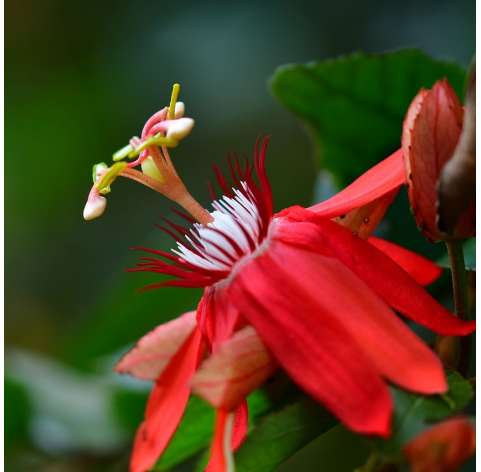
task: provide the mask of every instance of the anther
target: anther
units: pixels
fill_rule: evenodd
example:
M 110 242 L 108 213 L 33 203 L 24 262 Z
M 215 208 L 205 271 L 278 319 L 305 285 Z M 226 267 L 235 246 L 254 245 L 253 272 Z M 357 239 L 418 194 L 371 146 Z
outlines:
M 106 208 L 107 203 L 107 199 L 100 194 L 94 186 L 90 192 L 88 199 L 83 211 L 83 218 L 87 221 L 92 220 L 102 215 Z

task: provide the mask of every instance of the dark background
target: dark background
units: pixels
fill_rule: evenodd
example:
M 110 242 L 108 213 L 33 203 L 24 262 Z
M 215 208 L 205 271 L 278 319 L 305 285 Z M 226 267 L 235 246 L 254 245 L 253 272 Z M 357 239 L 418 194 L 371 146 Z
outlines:
M 125 273 L 124 269 L 133 265 L 138 257 L 128 246 L 143 244 L 166 249 L 170 243 L 152 225 L 170 211 L 171 204 L 155 193 L 125 180 L 115 183 L 106 213 L 101 219 L 85 224 L 81 214 L 91 182 L 91 164 L 106 160 L 134 134 L 139 134 L 145 119 L 168 102 L 172 82 L 180 81 L 188 115 L 197 119 L 193 134 L 173 154 L 179 171 L 194 194 L 205 204 L 209 200 L 205 184 L 211 177 L 211 162 L 222 162 L 226 152 L 234 150 L 249 155 L 256 137 L 263 133 L 272 134 L 269 168 L 277 210 L 294 203 L 307 205 L 313 200 L 316 172 L 310 140 L 295 118 L 282 108 L 268 92 L 267 80 L 278 65 L 327 58 L 355 51 L 378 52 L 401 47 L 418 47 L 435 57 L 452 59 L 466 67 L 475 47 L 475 1 L 328 1 L 156 2 L 78 2 L 59 0 L 8 0 L 5 13 L 6 129 L 5 165 L 6 229 L 5 233 L 7 381 L 7 457 L 12 470 L 90 470 L 122 464 L 129 435 L 109 416 L 111 389 L 120 381 L 107 373 L 120 351 L 153 326 L 195 306 L 197 291 L 169 289 L 141 294 L 135 291 L 154 277 Z

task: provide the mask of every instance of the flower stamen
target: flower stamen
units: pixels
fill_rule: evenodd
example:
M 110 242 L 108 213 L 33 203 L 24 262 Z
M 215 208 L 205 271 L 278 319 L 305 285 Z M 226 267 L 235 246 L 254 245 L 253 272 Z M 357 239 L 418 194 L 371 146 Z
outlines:
M 204 225 L 210 223 L 213 219 L 209 212 L 202 207 L 191 195 L 178 175 L 173 164 L 168 151 L 169 147 L 176 147 L 191 131 L 194 125 L 194 119 L 184 117 L 185 108 L 183 103 L 177 101 L 180 93 L 180 84 L 174 84 L 172 90 L 169 106 L 163 108 L 148 119 L 144 127 L 140 138 L 136 136 L 132 137 L 128 144 L 113 154 L 114 164 L 109 167 L 105 164 L 97 165 L 94 170 L 94 187 L 89 194 L 88 200 L 84 214 L 90 219 L 96 218 L 104 212 L 106 205 L 106 199 L 101 200 L 97 197 L 109 193 L 111 184 L 120 176 L 125 177 L 140 183 L 158 192 L 177 203 L 189 213 L 195 221 Z M 135 159 L 128 163 L 126 159 Z

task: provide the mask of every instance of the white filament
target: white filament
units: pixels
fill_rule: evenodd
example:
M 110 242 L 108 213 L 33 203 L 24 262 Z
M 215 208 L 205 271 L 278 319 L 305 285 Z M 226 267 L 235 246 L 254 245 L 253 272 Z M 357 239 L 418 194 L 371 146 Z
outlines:
M 240 182 L 246 193 L 233 188 L 234 198 L 225 196 L 213 202 L 212 206 L 214 210 L 211 214 L 214 220 L 206 226 L 195 222 L 186 239 L 200 254 L 197 254 L 180 242 L 176 243 L 179 248 L 171 250 L 184 261 L 203 269 L 210 270 L 230 270 L 239 259 L 252 252 L 247 233 L 257 247 L 259 239 L 261 226 L 261 219 L 253 196 L 245 182 Z M 225 235 L 233 240 L 242 251 L 242 255 L 238 254 Z

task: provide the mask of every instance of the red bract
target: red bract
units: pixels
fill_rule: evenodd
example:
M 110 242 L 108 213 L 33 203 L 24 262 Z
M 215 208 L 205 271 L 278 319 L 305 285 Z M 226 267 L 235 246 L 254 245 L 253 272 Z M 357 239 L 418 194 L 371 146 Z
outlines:
M 412 102 L 407 112 L 403 127 L 402 146 L 405 162 L 410 204 L 418 226 L 429 239 L 435 241 L 447 237 L 438 230 L 437 221 L 438 183 L 442 169 L 452 156 L 460 136 L 463 122 L 463 109 L 454 91 L 446 80 L 436 82 L 431 90 L 421 90 Z M 457 228 L 454 235 L 463 238 L 474 235 L 474 201 L 464 216 L 460 215 Z
M 411 466 L 412 472 L 455 472 L 475 452 L 475 430 L 470 420 L 462 417 L 458 417 L 449 419 L 436 425 L 420 434 L 406 445 L 404 452 Z
M 212 221 L 205 224 L 195 223 L 185 227 L 169 222 L 163 229 L 178 241 L 174 253 L 144 248 L 152 257 L 144 258 L 135 271 L 146 271 L 173 276 L 147 287 L 177 286 L 205 288 L 194 323 L 192 314 L 186 314 L 177 325 L 165 324 L 148 336 L 119 364 L 119 370 L 157 379 L 148 404 L 144 421 L 137 434 L 131 468 L 133 472 L 142 472 L 150 468 L 166 446 L 181 419 L 191 387 L 218 409 L 217 426 L 209 470 L 227 471 L 231 450 L 239 445 L 247 430 L 245 396 L 261 384 L 279 365 L 304 390 L 324 405 L 350 429 L 363 434 L 389 436 L 392 404 L 386 380 L 412 391 L 429 394 L 445 392 L 447 387 L 443 369 L 437 357 L 418 339 L 393 310 L 439 334 L 448 335 L 465 335 L 474 331 L 474 323 L 461 321 L 435 301 L 421 286 L 434 280 L 440 272 L 430 262 L 390 243 L 366 239 L 405 180 L 402 153 L 398 151 L 370 170 L 333 198 L 307 209 L 295 206 L 274 215 L 271 191 L 265 168 L 267 140 L 255 148 L 254 164 L 229 161 L 230 173 L 229 180 L 216 169 L 216 178 L 224 194 L 213 202 Z M 171 338 L 167 344 L 157 343 L 167 337 Z M 203 355 L 209 358 L 201 365 Z

